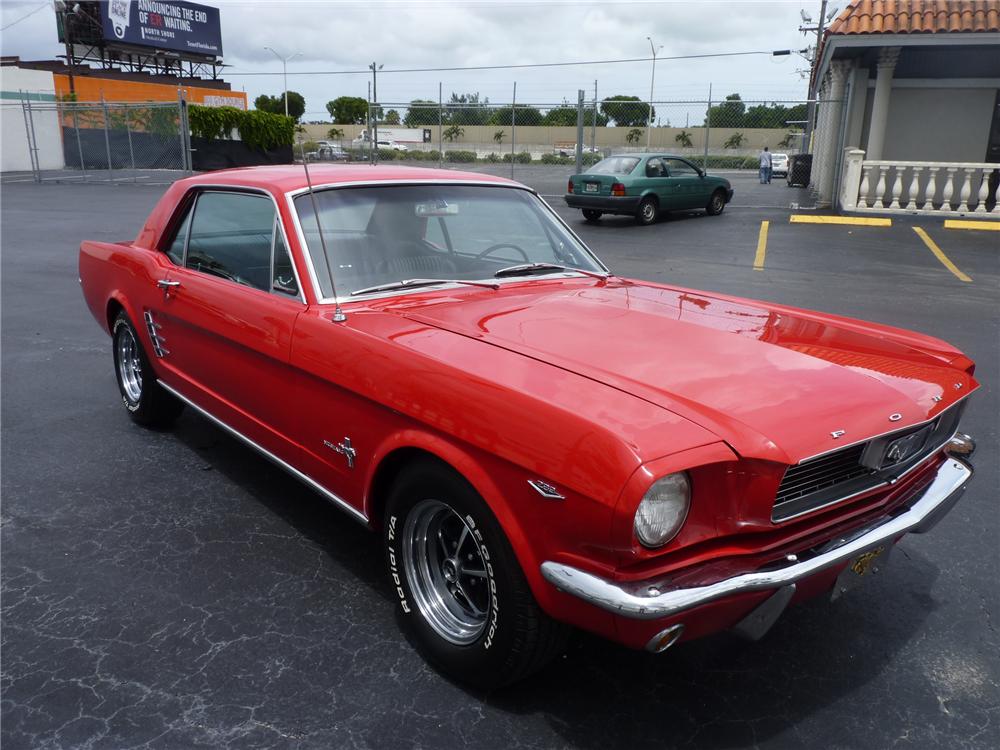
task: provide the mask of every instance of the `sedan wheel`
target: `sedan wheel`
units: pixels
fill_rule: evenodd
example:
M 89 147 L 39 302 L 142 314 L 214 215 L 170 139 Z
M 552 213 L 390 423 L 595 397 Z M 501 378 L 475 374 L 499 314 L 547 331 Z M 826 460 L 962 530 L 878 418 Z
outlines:
M 706 210 L 709 215 L 717 215 L 722 213 L 726 204 L 725 196 L 722 190 L 716 190 L 712 195 Z
M 583 209 L 582 212 L 584 219 L 589 222 L 598 222 L 602 216 L 602 212 L 597 210 L 591 209 Z
M 658 212 L 658 206 L 655 198 L 647 197 L 642 199 L 637 209 L 636 222 L 642 225 L 652 225 L 656 220 Z

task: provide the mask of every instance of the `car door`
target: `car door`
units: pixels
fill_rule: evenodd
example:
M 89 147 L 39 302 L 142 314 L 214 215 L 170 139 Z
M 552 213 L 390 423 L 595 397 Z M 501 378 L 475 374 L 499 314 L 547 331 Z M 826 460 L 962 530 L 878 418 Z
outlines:
M 634 181 L 637 188 L 637 193 L 644 194 L 651 192 L 655 194 L 662 210 L 669 210 L 673 208 L 673 197 L 665 163 L 661 157 L 649 157 L 641 168 L 642 171 Z
M 261 192 L 211 189 L 198 192 L 186 205 L 186 213 L 165 250 L 171 262 L 163 278 L 156 282 L 163 290 L 147 313 L 146 323 L 156 332 L 159 359 L 168 385 L 229 426 L 287 460 L 295 457 L 288 437 L 292 431 L 288 395 L 291 389 L 290 344 L 296 318 L 305 308 L 297 277 L 288 254 L 286 239 L 272 197 Z
M 688 209 L 706 207 L 710 196 L 707 183 L 699 169 L 686 160 L 676 157 L 669 157 L 665 159 L 673 191 L 678 200 L 677 208 Z

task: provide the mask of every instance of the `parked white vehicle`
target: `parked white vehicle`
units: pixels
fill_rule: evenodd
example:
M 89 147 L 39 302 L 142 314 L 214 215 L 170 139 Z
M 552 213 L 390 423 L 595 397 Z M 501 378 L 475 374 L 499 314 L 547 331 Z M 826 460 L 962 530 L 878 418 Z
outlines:
M 788 173 L 788 166 L 789 162 L 788 155 L 783 153 L 772 153 L 772 177 L 787 177 Z
M 378 149 L 387 149 L 404 152 L 409 150 L 406 145 L 390 140 L 378 140 Z

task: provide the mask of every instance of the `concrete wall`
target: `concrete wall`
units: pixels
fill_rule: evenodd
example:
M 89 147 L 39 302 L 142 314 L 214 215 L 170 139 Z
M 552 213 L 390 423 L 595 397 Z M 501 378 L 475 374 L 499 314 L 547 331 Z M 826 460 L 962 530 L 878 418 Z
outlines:
M 33 115 L 34 130 L 38 148 L 39 165 L 41 169 L 60 169 L 64 167 L 61 128 L 57 114 L 50 104 L 56 100 L 53 79 L 51 72 L 16 68 L 12 66 L 1 66 L 0 71 L 0 171 L 31 171 L 31 163 L 24 117 L 20 99 L 24 95 L 48 109 L 35 111 Z
M 983 88 L 894 88 L 891 93 L 883 160 L 912 160 L 954 162 L 982 162 L 986 156 L 989 133 L 996 90 Z

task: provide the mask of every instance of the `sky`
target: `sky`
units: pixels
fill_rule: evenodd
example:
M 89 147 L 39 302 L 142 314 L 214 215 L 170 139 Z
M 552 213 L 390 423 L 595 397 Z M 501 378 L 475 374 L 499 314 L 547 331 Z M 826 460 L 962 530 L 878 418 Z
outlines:
M 260 93 L 281 94 L 281 62 L 264 47 L 272 47 L 283 55 L 301 53 L 288 63 L 288 86 L 306 97 L 306 121 L 328 119 L 324 103 L 341 95 L 367 96 L 371 61 L 385 66 L 378 76 L 378 98 L 384 102 L 407 102 L 416 98 L 436 100 L 440 81 L 446 100 L 451 93 L 478 92 L 493 103 L 509 102 L 516 82 L 518 103 L 551 104 L 576 100 L 578 88 L 592 98 L 596 80 L 598 98 L 626 94 L 649 100 L 652 67 L 649 36 L 658 46 L 653 101 L 705 100 L 711 84 L 714 98 L 737 91 L 746 100 L 789 100 L 805 98 L 807 81 L 798 73 L 809 65 L 799 54 L 775 58 L 768 54 L 671 61 L 677 56 L 808 48 L 815 36 L 800 33 L 800 8 L 818 17 L 818 0 L 652 2 L 648 0 L 463 0 L 347 0 L 340 2 L 309 0 L 217 0 L 205 3 L 220 7 L 226 80 L 253 99 Z M 24 59 L 50 59 L 60 54 L 52 0 L 0 0 L 0 46 L 4 55 L 18 55 Z M 644 58 L 639 62 L 558 67 L 467 71 L 391 72 L 403 68 L 440 68 L 625 59 Z M 365 71 L 341 75 L 316 75 L 323 71 Z

